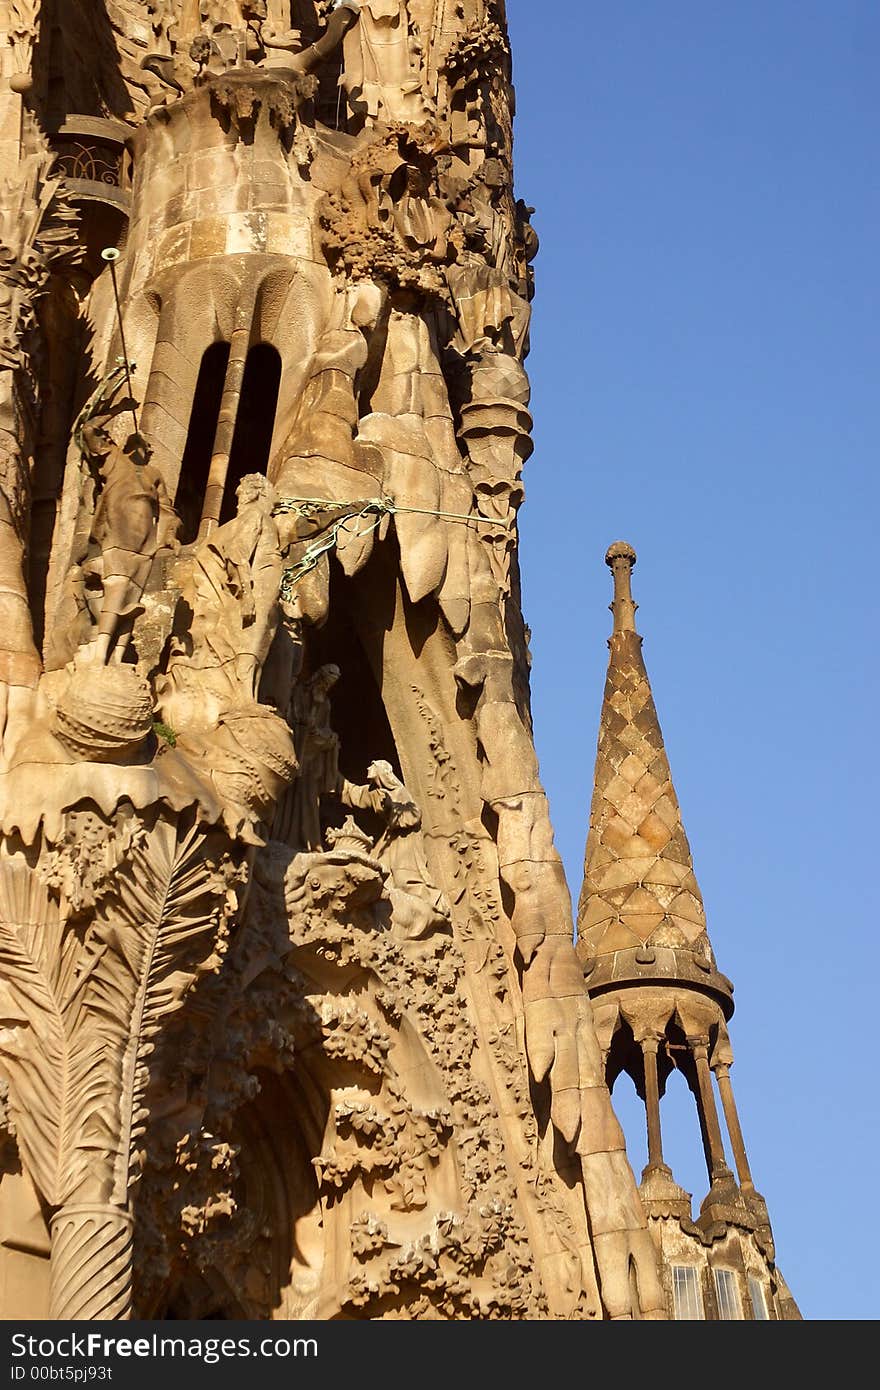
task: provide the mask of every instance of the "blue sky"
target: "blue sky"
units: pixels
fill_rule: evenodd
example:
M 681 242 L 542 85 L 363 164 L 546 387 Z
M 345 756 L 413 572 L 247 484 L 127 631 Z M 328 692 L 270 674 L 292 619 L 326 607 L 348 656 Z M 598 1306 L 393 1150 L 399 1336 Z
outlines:
M 875 1184 L 878 1147 L 876 1004 L 877 737 L 878 679 L 876 601 L 880 343 L 879 6 L 866 0 L 610 0 L 552 6 L 507 0 L 517 98 L 515 178 L 541 238 L 530 355 L 536 452 L 527 466 L 521 538 L 525 614 L 532 630 L 534 716 L 541 768 L 572 893 L 579 889 L 609 625 L 610 577 L 602 558 L 611 539 L 626 538 L 640 554 L 634 580 L 644 649 L 720 967 L 736 983 L 733 1080 L 756 1184 L 768 1200 L 781 1268 L 808 1319 L 876 1319 L 879 1313 Z M 680 1095 L 663 1105 L 665 1147 L 678 1177 L 701 1198 L 706 1190 L 696 1119 Z M 637 1168 L 644 1162 L 640 1111 L 621 1098 L 619 1109 Z

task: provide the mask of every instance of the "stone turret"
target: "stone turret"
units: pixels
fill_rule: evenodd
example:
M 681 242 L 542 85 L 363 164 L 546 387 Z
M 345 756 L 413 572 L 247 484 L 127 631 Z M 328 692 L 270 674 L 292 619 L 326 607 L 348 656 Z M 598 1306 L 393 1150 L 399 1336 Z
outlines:
M 609 640 L 610 657 L 599 733 L 594 792 L 578 918 L 579 951 L 592 996 L 632 984 L 680 984 L 714 1000 L 725 1020 L 733 1013 L 732 984 L 718 972 L 707 933 L 705 913 L 642 652 L 642 639 L 636 630 L 631 578 L 637 555 L 625 542 L 614 542 L 605 556 L 614 578 L 613 632 Z
M 727 1027 L 733 1012 L 733 984 L 718 970 L 707 930 L 705 911 L 636 628 L 631 579 L 637 553 L 620 540 L 610 546 L 605 557 L 614 577 L 613 627 L 599 735 L 583 884 L 579 903 L 577 948 L 593 1007 L 609 1085 L 627 1071 L 646 1107 L 648 1155 L 640 1190 L 661 1255 L 671 1311 L 675 1317 L 743 1317 L 774 1317 L 800 1316 L 774 1265 L 774 1248 L 765 1201 L 755 1190 L 730 1080 L 733 1057 Z M 710 1187 L 693 1222 L 690 1196 L 676 1182 L 663 1154 L 659 1105 L 671 1073 L 679 1069 L 694 1097 Z M 736 1174 L 728 1166 L 722 1129 L 722 1113 Z

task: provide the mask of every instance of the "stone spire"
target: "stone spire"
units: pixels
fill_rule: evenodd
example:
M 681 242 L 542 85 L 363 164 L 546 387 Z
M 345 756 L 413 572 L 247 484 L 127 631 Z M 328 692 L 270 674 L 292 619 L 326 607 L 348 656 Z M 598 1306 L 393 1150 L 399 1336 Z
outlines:
M 605 558 L 614 578 L 613 631 L 609 641 L 610 654 L 599 733 L 593 797 L 578 918 L 578 948 L 592 993 L 603 976 L 618 983 L 628 976 L 641 982 L 653 973 L 694 982 L 724 996 L 726 1016 L 732 1013 L 731 986 L 716 970 L 706 927 L 705 913 L 642 652 L 642 640 L 635 627 L 636 604 L 631 591 L 632 571 L 638 557 L 631 546 L 621 540 L 610 545 Z
M 707 932 L 704 908 L 637 633 L 631 581 L 637 554 L 627 543 L 617 541 L 605 555 L 614 578 L 613 629 L 600 727 L 583 887 L 579 906 L 577 943 L 609 1087 L 626 1072 L 645 1106 L 648 1158 L 639 1191 L 661 1259 L 673 1317 L 744 1317 L 799 1318 L 800 1314 L 776 1267 L 772 1233 L 765 1201 L 755 1189 L 730 1078 L 733 1054 L 726 1026 L 733 1012 L 732 984 L 717 970 Z M 664 1157 L 660 1106 L 670 1077 L 680 1071 L 694 1099 L 709 1183 L 696 1220 L 692 1220 L 691 1194 L 680 1187 Z M 703 1270 L 689 1303 L 677 1281 L 686 1267 Z M 736 1172 L 728 1168 L 719 1099 Z M 733 1259 L 749 1277 L 738 1280 L 729 1267 Z

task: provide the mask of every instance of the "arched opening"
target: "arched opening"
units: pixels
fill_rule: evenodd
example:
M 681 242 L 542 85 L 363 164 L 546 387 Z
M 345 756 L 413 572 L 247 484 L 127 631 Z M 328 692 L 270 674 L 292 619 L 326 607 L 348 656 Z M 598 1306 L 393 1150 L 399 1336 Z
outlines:
M 354 578 L 346 577 L 335 558 L 330 564 L 330 604 L 326 623 L 308 633 L 306 667 L 309 672 L 331 663 L 339 667 L 340 676 L 330 693 L 332 727 L 339 739 L 338 764 L 341 775 L 358 786 L 366 783 L 368 766 L 377 759 L 388 761 L 397 776 L 402 776 L 399 756 L 383 699 L 381 687 L 382 669 L 381 642 L 376 631 L 365 630 L 358 620 L 357 605 L 359 593 L 368 592 L 381 604 L 382 575 L 374 559 Z M 340 827 L 352 809 L 329 797 L 322 806 L 323 828 Z M 382 827 L 369 811 L 358 810 L 354 818 L 378 838 Z
M 640 1046 L 636 1043 L 630 1023 L 621 1018 L 613 1036 L 606 1063 L 606 1081 L 613 1098 L 613 1108 L 623 1131 L 627 1152 L 633 1171 L 639 1174 L 648 1162 L 646 1127 L 644 1063 Z M 616 1083 L 624 1072 L 632 1085 L 625 1083 L 615 1088 Z
M 354 588 L 374 583 L 375 568 L 368 564 L 362 574 L 353 579 L 347 578 L 335 560 L 331 565 L 331 602 L 327 622 L 310 634 L 310 659 L 317 666 L 332 662 L 339 666 L 341 674 L 331 693 L 334 729 L 340 739 L 340 771 L 352 781 L 363 781 L 369 764 L 377 758 L 389 761 L 397 774 L 401 774 L 399 757 L 381 694 L 381 660 L 373 634 L 361 631 L 353 605 Z
M 702 1127 L 696 1073 L 692 1055 L 683 1030 L 674 1020 L 667 1027 L 664 1051 L 667 1061 L 660 1067 L 663 1124 L 664 1156 L 676 1179 L 687 1191 L 699 1199 L 706 1189 L 705 1138 Z
M 631 1075 L 627 1074 L 625 1078 L 621 1077 L 613 1092 L 612 1103 L 613 1109 L 623 1132 L 627 1156 L 637 1180 L 648 1163 L 645 1105 L 637 1090 Z
M 630 1256 L 629 1263 L 629 1277 L 630 1293 L 631 1315 L 634 1320 L 641 1320 L 641 1307 L 638 1274 L 635 1262 L 632 1256 Z
M 173 1262 L 164 1297 L 148 1310 L 151 1320 L 261 1320 L 279 1316 L 290 1319 L 314 1317 L 326 1253 L 325 1217 L 313 1160 L 320 1151 L 329 1109 L 329 1088 L 319 1075 L 313 1074 L 315 1056 L 300 1059 L 296 1069 L 279 1074 L 256 1067 L 251 1072 L 256 1094 L 238 1110 L 227 1137 L 235 1149 L 234 1208 L 231 1222 L 215 1211 L 211 1231 L 195 1258 L 192 1250 Z
M 187 437 L 174 505 L 181 522 L 180 540 L 184 544 L 189 544 L 195 540 L 199 528 L 231 345 L 221 341 L 208 346 L 202 357 L 190 414 Z
M 241 480 L 247 474 L 259 473 L 265 475 L 268 469 L 281 377 L 282 362 L 279 352 L 270 344 L 258 343 L 251 347 L 246 358 L 219 521 L 221 525 L 236 514 L 236 491 Z

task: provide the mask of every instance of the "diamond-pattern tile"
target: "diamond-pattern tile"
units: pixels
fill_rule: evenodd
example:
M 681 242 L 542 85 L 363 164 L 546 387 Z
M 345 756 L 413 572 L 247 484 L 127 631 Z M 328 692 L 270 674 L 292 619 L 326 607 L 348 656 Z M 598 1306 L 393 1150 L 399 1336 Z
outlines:
M 665 790 L 665 786 L 655 778 L 651 772 L 646 771 L 644 775 L 635 785 L 634 789 L 646 805 L 652 805 L 657 797 Z
M 621 853 L 623 846 L 632 839 L 632 831 L 628 824 L 620 817 L 615 814 L 605 823 L 602 834 L 602 843 L 610 849 Z
M 630 861 L 641 862 L 651 850 L 651 846 L 638 835 L 634 834 L 629 837 L 619 850 L 619 858 Z
M 646 774 L 646 767 L 643 761 L 631 752 L 619 767 L 619 775 L 626 780 L 630 787 L 635 788 Z
M 654 866 L 651 857 L 642 856 L 638 859 L 621 859 L 605 860 L 599 865 L 592 864 L 586 873 L 590 887 L 590 891 L 601 892 L 617 887 L 632 885 L 633 882 L 641 882 L 644 876 L 652 872 Z M 675 892 L 680 885 L 676 879 Z M 599 852 L 608 853 L 601 846 Z
M 683 827 L 679 826 L 671 836 L 664 850 L 665 857 L 692 868 L 692 861 L 690 849 Z
M 619 804 L 618 809 L 621 816 L 631 826 L 633 831 L 638 833 L 641 822 L 644 816 L 644 806 L 640 799 L 634 792 L 630 792 L 624 800 Z
M 696 898 L 692 893 L 680 892 L 670 905 L 670 914 L 675 917 L 698 925 L 701 929 L 705 929 L 705 915 L 701 899 Z
M 661 858 L 656 860 L 643 875 L 643 881 L 659 887 L 669 885 L 675 892 L 681 887 L 691 887 L 690 879 L 693 879 L 693 886 L 697 885 L 693 872 L 685 866 L 665 858 Z M 608 851 L 602 847 L 598 847 L 596 852 L 605 856 L 607 861 Z
M 658 909 L 658 901 L 655 895 L 647 888 L 638 885 L 630 888 L 628 895 L 624 900 L 627 914 L 640 913 L 656 913 Z M 663 915 L 662 909 L 659 916 Z
M 591 894 L 585 906 L 582 918 L 583 926 L 585 931 L 607 922 L 612 918 L 616 918 L 616 911 L 609 904 L 596 894 Z
M 630 784 L 621 776 L 617 773 L 603 790 L 604 799 L 612 805 L 617 811 L 622 813 L 622 808 L 631 794 Z
M 655 799 L 652 809 L 654 814 L 663 820 L 672 832 L 681 826 L 681 817 L 677 799 L 670 790 Z
M 678 888 L 674 886 L 661 884 L 655 882 L 650 885 L 650 890 L 656 904 L 660 904 L 664 909 L 668 911 L 678 894 Z
M 604 901 L 611 905 L 613 909 L 620 910 L 626 904 L 633 891 L 632 884 L 605 891 L 602 896 Z
M 638 832 L 657 853 L 661 852 L 670 840 L 672 832 L 667 823 L 652 809 L 638 825 Z
M 662 922 L 652 933 L 649 944 L 656 946 L 664 946 L 678 948 L 685 947 L 691 944 L 687 935 L 680 927 L 667 916 Z
M 643 662 L 640 638 L 632 631 L 618 631 L 610 638 L 610 657 L 600 726 L 590 827 L 585 858 L 585 876 L 579 912 L 578 933 L 582 955 L 594 955 L 646 942 L 686 945 L 705 932 L 705 915 L 647 674 Z
M 651 913 L 641 913 L 635 914 L 627 912 L 621 914 L 620 920 L 623 926 L 635 933 L 638 937 L 642 944 L 646 944 L 655 930 L 664 919 L 664 914 L 658 911 Z
M 619 950 L 631 949 L 642 944 L 641 939 L 637 933 L 627 928 L 619 919 L 615 919 L 606 927 L 602 931 L 600 939 L 593 954 L 603 954 Z

